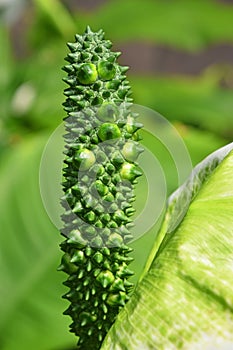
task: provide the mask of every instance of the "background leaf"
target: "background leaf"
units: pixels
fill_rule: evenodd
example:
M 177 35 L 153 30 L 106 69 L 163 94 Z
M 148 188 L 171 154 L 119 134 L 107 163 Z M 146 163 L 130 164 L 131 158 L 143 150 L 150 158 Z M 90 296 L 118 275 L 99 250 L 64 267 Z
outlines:
M 76 31 L 77 31 L 77 27 L 76 27 L 72 17 L 65 7 L 64 6 L 62 2 L 55 0 L 33 0 L 35 4 L 38 8 L 41 11 L 46 15 L 44 16 L 48 16 L 53 24 L 60 33 L 64 38 L 66 41 L 70 35 Z
M 147 77 L 131 77 L 131 82 L 134 89 L 135 98 L 138 103 L 149 107 L 158 111 L 172 121 L 180 120 L 185 123 L 193 126 L 197 125 L 201 128 L 232 139 L 233 134 L 233 120 L 231 111 L 233 106 L 232 92 L 229 90 L 223 91 L 218 84 L 221 76 L 218 76 L 219 70 L 212 69 L 202 76 L 198 77 L 171 77 L 167 78 L 157 76 L 156 79 Z
M 102 349 L 200 349 L 212 349 L 219 345 L 223 348 L 232 346 L 233 342 L 232 330 L 233 324 L 233 287 L 231 282 L 233 254 L 232 224 L 233 194 L 232 170 L 233 166 L 233 143 L 226 148 L 217 152 L 196 167 L 187 183 L 171 197 L 166 216 L 147 267 L 147 272 L 137 287 L 131 299 L 119 315 L 114 325 L 108 334 Z M 188 197 L 191 203 L 181 223 L 177 222 L 177 217 L 186 207 Z
M 192 0 L 188 2 L 184 0 L 168 1 L 158 0 L 154 1 L 148 0 L 144 0 L 143 3 L 139 0 L 116 0 L 106 2 L 99 11 L 86 17 L 83 17 L 79 20 L 84 20 L 82 30 L 86 22 L 91 23 L 95 29 L 102 27 L 114 41 L 125 40 L 145 40 L 169 45 L 193 51 L 202 48 L 211 43 L 222 40 L 228 41 L 232 41 L 233 34 L 232 21 L 233 9 L 229 6 L 224 6 L 216 1 L 206 0 Z
M 29 139 L 18 147 L 11 155 L 7 157 L 1 167 L 0 185 L 1 201 L 0 225 L 1 229 L 0 242 L 0 268 L 1 274 L 0 297 L 0 346 L 2 350 L 20 349 L 57 350 L 68 344 L 75 344 L 74 338 L 67 330 L 69 320 L 62 315 L 66 303 L 60 299 L 65 290 L 62 286 L 63 276 L 56 271 L 60 258 L 59 245 L 61 241 L 59 233 L 49 221 L 42 205 L 39 189 L 39 166 L 42 147 L 46 141 L 46 137 L 38 137 Z

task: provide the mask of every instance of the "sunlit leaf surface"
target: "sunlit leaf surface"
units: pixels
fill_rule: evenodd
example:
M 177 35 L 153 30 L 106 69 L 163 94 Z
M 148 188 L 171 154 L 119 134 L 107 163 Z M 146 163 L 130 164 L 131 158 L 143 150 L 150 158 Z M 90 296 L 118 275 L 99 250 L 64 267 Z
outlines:
M 232 281 L 233 247 L 232 217 L 233 207 L 233 151 L 233 144 L 217 152 L 200 164 L 194 171 L 187 183 L 171 196 L 166 216 L 142 279 L 138 285 L 131 299 L 122 311 L 107 337 L 102 349 L 125 349 L 129 350 L 142 349 L 213 349 L 217 348 L 230 349 L 233 345 L 233 286 Z

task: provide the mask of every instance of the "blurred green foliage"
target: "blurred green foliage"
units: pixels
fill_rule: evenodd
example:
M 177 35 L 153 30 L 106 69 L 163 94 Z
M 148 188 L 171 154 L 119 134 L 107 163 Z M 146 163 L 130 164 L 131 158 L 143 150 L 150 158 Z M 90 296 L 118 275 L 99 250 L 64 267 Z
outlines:
M 183 48 L 193 52 L 210 44 L 220 41 L 233 41 L 233 29 L 231 24 L 233 12 L 233 7 L 225 6 L 217 1 L 211 0 L 178 0 L 172 1 L 154 0 L 146 0 L 142 2 L 141 0 L 115 0 L 111 1 L 106 1 L 105 5 L 99 10 L 94 13 L 83 18 L 79 17 L 80 28 L 84 29 L 87 21 L 92 24 L 93 28 L 97 29 L 102 25 L 112 40 L 118 40 L 122 41 L 131 40 L 141 40 L 152 41 L 157 43 L 166 44 L 179 48 Z
M 0 271 L 1 275 L 0 296 L 0 349 L 5 350 L 22 349 L 55 350 L 71 348 L 75 343 L 73 336 L 68 333 L 68 319 L 60 314 L 67 307 L 61 296 L 65 290 L 62 284 L 63 276 L 55 271 L 61 255 L 58 246 L 61 241 L 58 230 L 52 225 L 43 207 L 40 196 L 38 179 L 40 160 L 43 148 L 54 129 L 60 124 L 64 114 L 62 107 L 64 85 L 62 81 L 64 74 L 61 70 L 67 50 L 64 42 L 73 40 L 75 32 L 82 32 L 88 23 L 93 29 L 103 28 L 107 35 L 116 45 L 131 40 L 137 40 L 165 45 L 194 53 L 203 48 L 221 42 L 233 43 L 233 29 L 232 25 L 233 7 L 219 2 L 210 0 L 184 1 L 119 0 L 107 1 L 91 13 L 79 9 L 70 13 L 60 0 L 36 0 L 27 3 L 24 12 L 26 29 L 17 36 L 17 30 L 4 18 L 4 11 L 0 12 L 0 95 L 0 192 L 1 198 L 0 221 Z M 155 109 L 172 122 L 182 137 L 189 151 L 194 165 L 208 154 L 231 140 L 233 133 L 233 89 L 221 87 L 221 81 L 229 71 L 232 75 L 232 66 L 215 66 L 210 67 L 199 76 L 169 75 L 156 75 L 129 74 L 136 103 Z M 145 133 L 143 142 L 157 155 L 166 175 L 168 195 L 178 186 L 173 166 L 169 164 L 166 152 L 157 141 L 152 139 Z M 132 265 L 136 272 L 134 280 L 136 281 L 143 267 L 157 231 L 158 223 L 155 228 L 137 241 L 133 243 L 135 260 Z M 142 179 L 138 192 L 138 208 L 144 197 L 140 195 L 147 188 Z M 16 43 L 25 45 L 22 53 L 16 53 Z

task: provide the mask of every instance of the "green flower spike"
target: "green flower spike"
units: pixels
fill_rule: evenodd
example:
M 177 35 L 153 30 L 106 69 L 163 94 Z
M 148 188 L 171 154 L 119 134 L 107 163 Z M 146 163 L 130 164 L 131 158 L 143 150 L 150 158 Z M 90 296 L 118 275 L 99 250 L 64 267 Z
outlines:
M 114 321 L 119 311 L 129 299 L 133 286 L 128 279 L 133 273 L 127 268 L 132 259 L 129 255 L 132 249 L 127 245 L 132 238 L 128 228 L 133 226 L 131 217 L 134 212 L 132 205 L 134 198 L 133 191 L 136 177 L 140 175 L 135 162 L 141 150 L 136 132 L 140 126 L 134 119 L 138 116 L 130 110 L 132 100 L 130 96 L 130 87 L 125 75 L 126 67 L 122 67 L 116 62 L 119 54 L 111 51 L 111 42 L 104 39 L 104 34 L 102 30 L 95 33 L 88 27 L 84 35 L 76 35 L 76 42 L 67 44 L 71 51 L 66 58 L 68 64 L 64 66 L 67 76 L 64 80 L 69 86 L 64 92 L 66 99 L 63 105 L 67 115 L 65 122 L 66 131 L 65 140 L 65 155 L 63 173 L 64 179 L 63 186 L 64 196 L 61 200 L 65 210 L 62 216 L 63 224 L 62 234 L 66 240 L 60 245 L 64 253 L 59 269 L 67 273 L 68 277 L 64 283 L 70 290 L 63 296 L 71 303 L 65 313 L 71 317 L 73 321 L 69 329 L 78 336 L 78 349 L 87 350 L 99 350 L 103 340 Z

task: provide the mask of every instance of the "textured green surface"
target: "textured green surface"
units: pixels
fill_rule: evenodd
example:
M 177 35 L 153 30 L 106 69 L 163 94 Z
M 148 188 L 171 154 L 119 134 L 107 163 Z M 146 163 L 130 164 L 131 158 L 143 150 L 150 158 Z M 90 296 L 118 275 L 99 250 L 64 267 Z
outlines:
M 129 140 L 138 140 L 137 131 L 142 125 L 136 122 L 137 115 L 130 111 L 131 102 L 129 85 L 124 74 L 128 67 L 120 67 L 116 61 L 119 53 L 110 52 L 111 42 L 104 39 L 104 34 L 102 30 L 94 34 L 88 26 L 84 36 L 76 35 L 76 42 L 67 44 L 71 51 L 65 59 L 70 63 L 63 68 L 69 74 L 64 80 L 70 87 L 64 91 L 67 98 L 64 104 L 65 110 L 68 115 L 65 119 L 66 135 L 65 134 L 66 150 L 63 185 L 65 196 L 61 200 L 66 212 L 61 216 L 64 223 L 62 234 L 68 238 L 60 246 L 65 253 L 59 268 L 69 275 L 68 280 L 64 283 L 70 290 L 64 297 L 69 300 L 71 304 L 65 313 L 72 317 L 71 331 L 79 337 L 78 347 L 82 349 L 98 349 L 119 310 L 127 301 L 134 285 L 126 280 L 133 274 L 127 267 L 132 258 L 127 255 L 131 250 L 127 245 L 131 238 L 129 229 L 132 224 L 130 218 L 135 210 L 131 207 L 134 200 L 133 189 L 136 179 L 141 173 L 134 162 L 141 151 L 138 143 L 134 141 L 134 148 L 130 148 Z
M 231 144 L 227 149 L 217 152 L 201 164 L 194 172 L 187 183 L 172 196 L 163 225 L 143 279 L 138 285 L 130 301 L 119 315 L 116 322 L 110 331 L 101 349 L 125 349 L 129 350 L 142 349 L 216 349 L 231 349 L 233 342 L 233 294 L 232 275 L 233 249 L 232 222 L 233 200 L 233 152 L 229 153 L 224 159 L 225 154 L 233 148 Z M 186 208 L 191 199 L 191 205 Z M 159 239 L 163 244 L 158 243 Z

